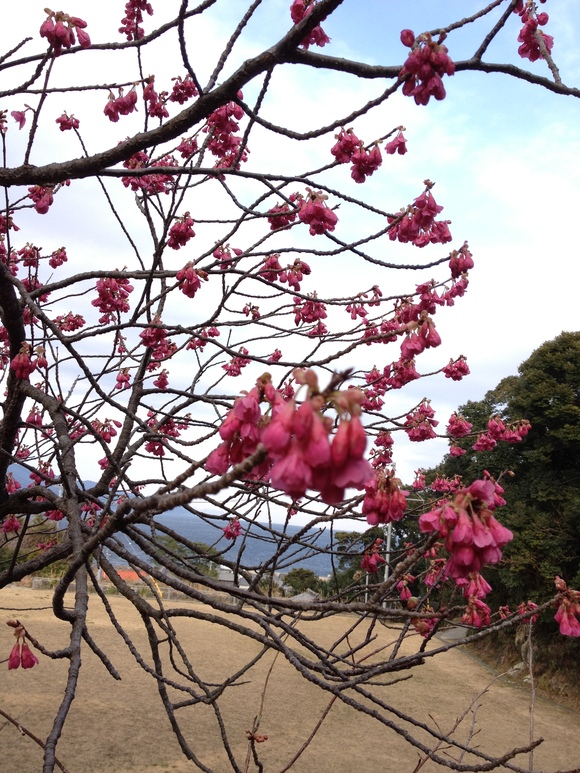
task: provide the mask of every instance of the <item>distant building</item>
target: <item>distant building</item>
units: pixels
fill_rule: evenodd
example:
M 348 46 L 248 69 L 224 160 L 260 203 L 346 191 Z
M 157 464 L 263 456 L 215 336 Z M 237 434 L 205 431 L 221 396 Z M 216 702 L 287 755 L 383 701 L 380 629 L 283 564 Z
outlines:
M 249 583 L 240 575 L 235 576 L 233 571 L 226 567 L 220 567 L 218 575 L 218 579 L 221 583 L 245 589 L 249 589 Z
M 116 573 L 122 580 L 128 584 L 142 583 L 144 581 L 135 570 L 128 568 L 116 568 Z M 104 571 L 103 573 L 103 579 L 106 581 L 110 581 L 108 577 Z

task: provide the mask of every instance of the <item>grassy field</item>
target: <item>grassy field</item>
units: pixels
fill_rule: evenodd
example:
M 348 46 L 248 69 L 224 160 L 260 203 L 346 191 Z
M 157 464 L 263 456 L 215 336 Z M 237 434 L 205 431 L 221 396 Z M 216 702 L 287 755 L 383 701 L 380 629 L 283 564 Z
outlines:
M 88 648 L 83 655 L 83 667 L 75 700 L 57 754 L 71 773 L 180 773 L 197 769 L 182 757 L 160 702 L 155 684 L 137 665 L 118 635 L 113 631 L 97 598 L 90 602 L 89 618 L 94 638 L 108 654 L 123 678 L 116 683 Z M 351 773 L 366 770 L 413 773 L 421 755 L 394 732 L 336 700 L 312 742 L 292 769 L 298 773 Z M 493 681 L 493 672 L 457 648 L 414 669 L 412 678 L 394 685 L 373 687 L 391 706 L 429 722 L 431 716 L 443 731 L 449 731 L 474 697 Z M 281 773 L 307 738 L 333 698 L 298 675 L 280 656 L 275 663 L 265 697 L 260 731 L 270 738 L 258 747 L 266 773 Z M 529 693 L 504 679 L 496 680 L 457 729 L 457 737 L 462 740 L 475 730 L 474 744 L 489 753 L 504 753 L 514 746 L 523 746 L 529 740 Z M 38 737 L 46 736 L 65 681 L 67 663 L 39 656 L 40 664 L 31 670 L 7 671 L 6 662 L 0 668 L 0 707 Z M 190 620 L 181 623 L 182 640 L 197 671 L 204 679 L 218 681 L 257 652 L 257 644 L 213 624 Z M 546 740 L 534 754 L 534 771 L 567 770 L 580 767 L 580 715 L 539 698 L 535 710 L 535 736 Z M 245 730 L 251 727 L 259 708 L 266 675 L 274 656 L 269 654 L 252 669 L 242 684 L 227 689 L 220 703 L 238 765 L 244 771 L 247 749 Z M 0 591 L 2 618 L 18 617 L 31 633 L 51 648 L 66 645 L 67 625 L 52 618 L 49 592 L 13 587 Z M 231 769 L 220 742 L 216 719 L 210 706 L 184 708 L 184 729 L 202 763 L 218 773 Z M 4 773 L 35 773 L 42 770 L 42 750 L 0 717 L 0 770 Z M 147 660 L 147 647 L 141 624 L 130 604 L 120 597 L 111 597 L 111 603 Z M 352 618 L 339 616 L 324 621 L 324 635 L 333 640 L 352 623 Z M 7 659 L 13 640 L 9 627 L 0 626 L 0 653 Z M 376 647 L 393 639 L 395 632 L 380 628 Z M 444 769 L 429 760 L 420 770 L 426 773 Z M 527 754 L 515 762 L 527 770 Z M 252 762 L 247 770 L 257 770 Z

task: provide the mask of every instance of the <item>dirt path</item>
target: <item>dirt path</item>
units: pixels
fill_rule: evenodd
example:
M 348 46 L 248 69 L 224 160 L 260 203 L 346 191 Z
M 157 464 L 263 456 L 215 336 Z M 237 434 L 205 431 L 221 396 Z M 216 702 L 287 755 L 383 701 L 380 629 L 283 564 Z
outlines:
M 89 617 L 96 642 L 108 653 L 123 679 L 115 683 L 90 651 L 83 656 L 83 670 L 76 699 L 57 753 L 71 773 L 181 773 L 198 769 L 183 760 L 160 703 L 155 684 L 142 672 L 110 626 L 99 603 L 92 599 Z M 351 773 L 366 770 L 412 773 L 421 755 L 390 729 L 336 701 L 311 744 L 292 769 L 297 773 Z M 428 721 L 430 716 L 447 732 L 472 700 L 494 680 L 491 671 L 457 648 L 430 660 L 414 671 L 411 679 L 388 687 L 373 687 L 374 692 L 398 710 Z M 270 739 L 260 747 L 265 773 L 280 773 L 306 738 L 332 697 L 312 686 L 279 658 L 273 670 L 274 686 L 267 690 L 261 729 Z M 529 693 L 505 680 L 496 680 L 459 727 L 457 738 L 464 740 L 475 731 L 475 743 L 482 751 L 503 753 L 529 740 Z M 4 663 L 0 669 L 0 707 L 41 738 L 46 735 L 65 680 L 67 664 L 40 657 L 40 664 L 30 671 L 7 671 Z M 545 742 L 534 754 L 534 771 L 580 769 L 580 715 L 539 698 L 535 712 L 535 737 L 545 737 Z M 186 621 L 182 630 L 191 656 L 201 676 L 211 679 L 233 669 L 255 651 L 255 644 L 209 623 Z M 52 619 L 49 592 L 13 587 L 0 591 L 0 621 L 16 616 L 49 647 L 65 646 L 67 626 Z M 259 704 L 265 674 L 272 661 L 269 655 L 251 672 L 246 683 L 230 689 L 221 705 L 235 754 L 242 768 L 246 750 L 245 729 L 251 726 Z M 190 707 L 184 724 L 187 737 L 196 739 L 196 748 L 203 763 L 218 773 L 231 770 L 220 746 L 214 714 L 208 706 Z M 35 773 L 42 769 L 42 754 L 36 745 L 0 717 L 0 770 L 4 773 Z M 125 599 L 111 597 L 113 607 L 148 660 L 141 624 Z M 353 619 L 337 617 L 325 621 L 325 634 L 334 639 Z M 9 627 L 0 624 L 0 654 L 7 657 L 13 642 Z M 446 769 L 428 760 L 420 772 L 430 773 Z M 527 769 L 528 755 L 519 757 L 516 763 Z M 395 633 L 380 629 L 385 643 Z

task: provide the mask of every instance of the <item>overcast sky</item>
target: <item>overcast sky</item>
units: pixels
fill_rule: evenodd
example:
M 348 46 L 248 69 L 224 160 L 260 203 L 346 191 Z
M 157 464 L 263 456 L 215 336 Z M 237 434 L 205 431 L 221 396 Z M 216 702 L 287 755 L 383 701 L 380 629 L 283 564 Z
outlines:
M 420 371 L 430 370 L 461 354 L 466 356 L 473 375 L 458 384 L 442 378 L 409 386 L 404 395 L 408 404 L 429 395 L 442 426 L 459 403 L 480 398 L 506 376 L 513 374 L 535 348 L 565 330 L 579 330 L 577 218 L 580 202 L 580 100 L 562 97 L 505 76 L 462 73 L 446 79 L 447 99 L 417 108 L 411 100 L 398 95 L 355 127 L 367 142 L 400 124 L 405 126 L 409 152 L 404 158 L 392 158 L 367 182 L 366 199 L 376 195 L 384 208 L 397 209 L 419 195 L 426 177 L 436 182 L 435 199 L 445 207 L 442 217 L 451 219 L 454 248 L 468 240 L 475 259 L 468 294 L 455 308 L 438 313 L 436 321 L 444 347 L 419 359 Z M 333 41 L 323 52 L 379 64 L 402 64 L 406 51 L 399 42 L 399 31 L 407 26 L 417 32 L 447 24 L 477 9 L 481 3 L 462 0 L 401 2 L 348 0 L 324 26 Z M 381 92 L 385 84 L 304 71 L 291 66 L 279 75 L 283 90 L 270 106 L 271 115 L 287 117 L 293 128 L 304 129 L 332 110 L 333 116 Z M 554 56 L 566 84 L 580 84 L 580 18 L 576 0 L 553 0 L 541 8 L 551 15 L 546 31 L 555 37 Z M 233 59 L 232 65 L 270 45 L 289 27 L 288 0 L 265 0 Z M 197 29 L 192 53 L 199 72 L 225 36 L 246 4 L 240 0 L 221 0 Z M 123 0 L 102 0 L 98 3 L 71 0 L 65 11 L 86 18 L 93 42 L 121 39 L 116 31 L 123 13 Z M 11 25 L 2 24 L 0 45 L 4 51 L 20 33 L 36 35 L 44 16 L 44 0 L 11 5 Z M 414 468 L 435 465 L 446 449 L 446 441 L 399 445 L 398 472 L 407 483 L 412 480 Z M 488 60 L 530 65 L 517 56 L 519 20 L 515 15 L 487 56 Z M 90 138 L 93 150 L 113 144 L 131 131 L 129 121 L 119 126 L 102 122 Z M 448 39 L 451 58 L 463 59 L 473 52 L 477 26 Z M 147 31 L 177 12 L 178 0 L 156 1 L 154 19 L 146 18 Z M 145 71 L 163 71 L 176 52 L 145 63 Z M 309 151 L 296 150 L 297 172 L 309 167 Z M 257 169 L 268 156 L 257 148 L 252 153 L 252 168 Z M 426 260 L 426 253 L 409 247 L 409 261 Z M 98 245 L 87 239 L 86 255 L 96 255 Z M 37 219 L 37 228 L 52 228 L 50 219 Z M 546 65 L 539 61 L 531 69 L 549 75 Z M 434 256 L 448 252 L 448 245 L 434 249 Z M 98 80 L 113 76 L 99 68 Z M 12 101 L 0 107 L 22 108 Z M 87 72 L 79 66 L 79 81 Z M 62 147 L 63 159 L 71 148 Z

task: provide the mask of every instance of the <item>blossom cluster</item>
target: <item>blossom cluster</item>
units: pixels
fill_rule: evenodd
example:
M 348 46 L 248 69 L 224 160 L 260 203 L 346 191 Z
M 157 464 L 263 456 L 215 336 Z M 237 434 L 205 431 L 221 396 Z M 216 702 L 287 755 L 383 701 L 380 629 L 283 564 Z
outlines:
M 531 428 L 530 422 L 524 419 L 511 424 L 505 424 L 501 417 L 497 416 L 493 416 L 488 420 L 487 431 L 480 434 L 473 446 L 473 450 L 478 451 L 487 451 L 491 450 L 496 446 L 498 441 L 503 441 L 512 444 L 519 443 L 529 432 Z
M 152 174 L 128 177 L 121 178 L 124 186 L 129 187 L 134 191 L 143 191 L 148 194 L 162 193 L 168 193 L 173 190 L 174 182 L 174 178 L 171 174 L 165 173 L 152 173 Z M 128 169 L 143 169 L 149 167 L 153 170 L 154 167 L 174 167 L 178 165 L 176 159 L 172 156 L 166 156 L 150 164 L 148 155 L 143 151 L 138 152 L 123 162 L 123 166 Z
M 170 248 L 177 250 L 186 245 L 189 240 L 195 236 L 195 232 L 193 230 L 194 223 L 188 211 L 184 215 L 173 223 L 169 230 L 169 237 L 167 243 Z
M 192 137 L 186 138 L 182 137 L 180 144 L 178 145 L 176 149 L 180 154 L 182 158 L 188 160 L 197 152 L 198 148 L 197 139 L 195 136 L 190 136 Z
M 362 183 L 378 169 L 382 163 L 382 158 L 378 143 L 375 143 L 368 149 L 364 147 L 364 143 L 355 135 L 352 129 L 341 129 L 341 132 L 336 136 L 337 142 L 333 147 L 331 151 L 338 163 L 351 163 L 351 176 L 355 182 Z
M 296 327 L 304 323 L 311 324 L 315 326 L 308 331 L 308 335 L 312 336 L 323 335 L 328 332 L 326 327 L 322 321 L 327 315 L 325 304 L 317 300 L 317 294 L 313 293 L 305 300 L 299 297 L 293 297 L 294 307 L 294 320 Z
M 10 620 L 6 622 L 8 626 L 14 629 L 14 635 L 17 640 L 10 654 L 8 661 L 8 669 L 13 670 L 22 666 L 23 669 L 28 669 L 39 663 L 38 659 L 30 649 L 25 641 L 26 632 L 24 628 L 18 620 Z
M 343 500 L 345 488 L 362 488 L 374 475 L 373 469 L 364 457 L 366 434 L 360 419 L 360 405 L 363 397 L 359 390 L 351 389 L 324 396 L 319 392 L 315 373 L 296 370 L 293 377 L 309 391 L 306 399 L 300 404 L 273 387 L 269 374 L 265 374 L 245 397 L 238 398 L 218 430 L 223 443 L 210 455 L 206 463 L 206 469 L 215 474 L 224 474 L 231 465 L 239 462 L 256 451 L 261 442 L 267 453 L 266 460 L 255 467 L 249 477 L 253 479 L 264 479 L 294 499 L 299 499 L 309 490 L 318 491 L 323 501 L 332 505 Z M 341 417 L 336 431 L 331 438 L 332 420 L 321 412 L 329 401 Z M 260 406 L 263 401 L 269 405 L 270 415 L 263 415 Z
M 229 540 L 234 540 L 241 535 L 242 531 L 242 527 L 239 519 L 236 517 L 230 520 L 229 520 L 227 525 L 223 529 L 223 533 L 225 538 Z
M 425 638 L 428 638 L 432 633 L 439 620 L 434 614 L 434 610 L 427 604 L 422 611 L 430 615 L 429 617 L 421 617 L 413 618 L 412 622 L 413 626 L 418 633 Z M 407 600 L 407 608 L 414 608 L 416 605 L 416 599 L 413 597 Z
M 155 76 L 149 76 L 143 91 L 143 100 L 148 106 L 148 115 L 162 119 L 169 117 L 169 113 L 167 107 L 167 102 L 175 102 L 181 105 L 198 94 L 198 90 L 192 78 L 188 75 L 184 78 L 178 77 L 171 79 L 174 81 L 171 93 L 167 91 L 162 91 L 158 94 L 155 88 Z M 196 138 L 192 138 L 190 147 L 184 147 L 182 143 L 178 148 L 184 157 L 191 157 L 197 148 Z
M 555 583 L 558 594 L 558 609 L 555 616 L 555 620 L 559 625 L 560 631 L 563 635 L 574 636 L 580 636 L 580 591 L 568 589 L 567 584 L 558 575 L 555 579 Z
M 201 279 L 206 280 L 208 277 L 206 272 L 194 268 L 192 263 L 188 262 L 182 269 L 177 272 L 176 277 L 181 291 L 189 298 L 193 298 L 201 285 Z
M 84 318 L 80 315 L 69 312 L 65 315 L 60 315 L 54 318 L 54 323 L 62 332 L 73 332 L 81 328 L 86 324 Z
M 297 24 L 305 18 L 312 10 L 318 0 L 293 0 L 290 9 L 291 17 L 294 24 Z M 300 44 L 303 48 L 308 49 L 310 45 L 315 45 L 322 47 L 329 43 L 330 39 L 319 24 L 315 26 L 306 38 Z
M 380 468 L 385 468 L 392 463 L 392 449 L 394 441 L 390 432 L 384 430 L 379 432 L 375 438 L 374 443 L 375 448 L 371 449 L 371 464 L 375 469 Z
M 208 340 L 213 337 L 220 337 L 220 330 L 214 326 L 210 327 L 201 329 L 198 336 L 195 336 L 190 339 L 186 347 L 187 350 L 203 350 L 207 344 Z
M 366 374 L 365 378 L 369 386 L 363 390 L 365 398 L 363 406 L 365 410 L 380 410 L 384 403 L 382 398 L 389 389 L 400 389 L 406 384 L 421 377 L 415 367 L 415 362 L 414 358 L 407 360 L 401 358 L 397 361 L 389 364 L 384 367 L 382 373 L 374 367 Z
M 412 49 L 399 75 L 404 80 L 403 91 L 404 95 L 413 97 L 417 105 L 427 105 L 432 96 L 439 100 L 445 99 L 446 93 L 442 80 L 443 75 L 453 76 L 455 69 L 455 65 L 448 55 L 448 49 L 440 42 L 435 42 L 429 33 L 424 33 L 416 39 L 414 33 L 410 30 L 406 29 L 401 32 L 401 42 Z
M 471 432 L 473 425 L 462 416 L 454 412 L 450 418 L 446 428 L 448 433 L 451 437 L 458 438 L 466 436 Z
M 1 528 L 2 534 L 7 534 L 12 532 L 17 533 L 19 532 L 21 524 L 17 517 L 13 515 L 8 515 L 2 524 Z
M 43 23 L 40 28 L 40 36 L 45 38 L 51 47 L 54 56 L 59 56 L 63 49 L 69 49 L 76 43 L 77 37 L 79 45 L 83 48 L 88 48 L 91 44 L 90 37 L 85 31 L 87 24 L 84 20 L 69 15 L 60 11 L 55 13 L 47 9 L 44 10 L 48 13 L 48 17 Z
M 432 183 L 426 181 L 426 190 L 414 200 L 414 204 L 408 207 L 395 216 L 388 216 L 388 221 L 390 225 L 389 238 L 393 241 L 397 240 L 402 243 L 411 243 L 419 248 L 430 244 L 451 242 L 452 237 L 448 226 L 451 221 L 436 221 L 434 217 L 442 211 L 443 207 L 437 204 L 431 191 Z
M 329 231 L 333 232 L 338 221 L 336 214 L 325 204 L 327 197 L 320 192 L 308 190 L 309 196 L 301 202 L 299 213 L 299 220 L 309 226 L 309 231 L 311 235 L 318 235 Z
M 191 76 L 188 74 L 183 79 L 180 75 L 172 79 L 174 82 L 171 93 L 168 98 L 170 102 L 175 102 L 181 105 L 188 101 L 190 99 L 198 95 L 198 90 Z
M 143 100 L 148 106 L 147 111 L 149 116 L 161 119 L 169 117 L 169 113 L 166 107 L 168 92 L 164 91 L 158 94 L 154 86 L 154 76 L 151 76 L 146 85 L 143 92 Z
M 449 363 L 442 370 L 446 378 L 456 381 L 460 380 L 465 376 L 470 374 L 470 370 L 467 364 L 465 356 L 461 356 L 456 360 L 451 359 Z
M 376 476 L 365 483 L 365 495 L 362 506 L 362 512 L 366 517 L 369 524 L 375 526 L 379 524 L 388 523 L 401 520 L 405 514 L 408 492 L 401 490 L 401 481 L 395 477 L 392 471 L 385 472 L 377 469 Z
M 461 487 L 461 482 L 459 477 L 455 476 L 452 478 L 437 475 L 434 480 L 430 484 L 430 489 L 435 492 L 447 494 L 457 492 Z
M 419 442 L 436 437 L 434 429 L 439 422 L 434 419 L 435 413 L 430 404 L 430 400 L 424 399 L 418 407 L 407 415 L 404 424 L 405 430 L 408 436 L 411 441 Z
M 297 213 L 297 209 L 291 209 L 290 205 L 287 201 L 275 206 L 268 211 L 268 222 L 272 231 L 279 230 L 287 227 L 295 221 Z M 302 200 L 298 194 L 294 193 L 289 196 L 289 202 L 292 203 Z
M 62 132 L 79 128 L 80 124 L 79 120 L 72 115 L 70 117 L 66 112 L 56 119 L 56 123 L 58 124 L 59 128 Z
M 528 2 L 524 4 L 523 0 L 520 0 L 514 9 L 514 13 L 520 16 L 523 26 L 518 35 L 518 42 L 521 44 L 518 49 L 518 53 L 521 57 L 533 62 L 545 58 L 544 48 L 549 55 L 552 50 L 554 42 L 553 37 L 541 31 L 538 27 L 546 25 L 549 19 L 548 13 L 536 13 L 533 4 Z
M 385 559 L 380 554 L 381 545 L 385 542 L 381 538 L 377 538 L 372 544 L 368 550 L 366 550 L 361 561 L 361 568 L 370 574 L 376 573 L 380 567 L 386 563 Z
M 392 155 L 396 154 L 400 155 L 404 155 L 407 151 L 406 143 L 406 139 L 402 132 L 403 132 L 403 127 L 398 132 L 394 139 L 389 142 L 385 145 L 385 150 L 387 154 Z
M 441 339 L 435 327 L 433 320 L 423 311 L 419 322 L 412 322 L 407 325 L 408 333 L 401 345 L 401 356 L 403 360 L 410 360 L 424 351 L 429 348 L 435 348 L 441 344 Z
M 295 259 L 292 265 L 288 265 L 283 268 L 279 262 L 280 254 L 272 254 L 267 257 L 259 271 L 259 276 L 263 279 L 272 283 L 277 281 L 283 284 L 286 283 L 296 291 L 300 291 L 301 283 L 305 275 L 311 274 L 311 268 L 306 262 L 299 258 Z
M 28 196 L 34 203 L 35 210 L 40 214 L 46 214 L 53 202 L 53 186 L 40 186 L 36 185 L 28 188 Z
M 247 161 L 249 151 L 247 147 L 242 144 L 242 137 L 236 134 L 240 127 L 237 122 L 243 118 L 244 112 L 241 106 L 231 101 L 209 115 L 203 131 L 209 134 L 207 146 L 211 153 L 218 158 L 217 168 L 239 168 L 240 162 Z M 237 97 L 241 100 L 243 96 L 240 90 Z
M 159 315 L 155 315 L 151 321 L 151 325 L 139 334 L 143 345 L 151 349 L 151 361 L 148 366 L 148 370 L 155 370 L 160 366 L 160 362 L 170 358 L 176 350 L 176 346 L 171 340 L 167 338 L 167 331 L 163 324 Z
M 240 257 L 244 252 L 238 248 L 231 248 L 229 244 L 216 247 L 212 254 L 220 263 L 220 268 L 224 271 L 232 267 L 234 261 L 234 257 Z
M 125 15 L 122 20 L 119 32 L 126 35 L 127 41 L 140 40 L 144 35 L 144 29 L 140 26 L 143 21 L 143 12 L 146 11 L 149 15 L 153 15 L 153 8 L 147 0 L 129 0 L 125 6 Z
M 152 411 L 148 411 L 148 416 L 147 425 L 151 433 L 158 436 L 147 441 L 144 450 L 160 458 L 165 455 L 165 446 L 162 438 L 178 438 L 183 430 L 187 428 L 187 421 L 180 422 L 176 422 L 174 418 L 170 416 L 160 418 Z
M 493 514 L 493 510 L 505 501 L 501 498 L 502 488 L 489 478 L 473 482 L 469 487 L 460 489 L 451 500 L 420 516 L 419 521 L 420 530 L 424 533 L 435 532 L 445 541 L 445 546 L 450 555 L 445 567 L 445 575 L 457 580 L 468 578 L 470 574 L 479 572 L 484 565 L 498 563 L 502 555 L 501 549 L 513 538 L 512 532 L 500 524 Z
M 17 379 L 27 380 L 37 367 L 38 361 L 31 359 L 30 346 L 24 341 L 18 354 L 10 361 L 10 367 Z
M 415 576 L 408 573 L 403 575 L 403 576 L 396 586 L 399 593 L 399 598 L 403 601 L 408 602 L 412 597 L 412 593 L 409 587 L 410 584 L 416 580 Z
M 126 313 L 130 308 L 128 300 L 129 294 L 133 291 L 133 287 L 130 283 L 128 279 L 122 278 L 106 277 L 97 281 L 96 286 L 98 297 L 90 303 L 102 313 L 102 317 L 98 320 L 102 324 L 106 324 L 114 320 L 117 314 L 122 313 Z
M 450 260 L 449 265 L 452 279 L 457 279 L 474 267 L 473 257 L 469 249 L 467 242 L 465 242 L 459 250 L 453 250 L 450 256 Z
M 103 111 L 109 120 L 116 123 L 121 115 L 125 116 L 130 114 L 135 111 L 138 97 L 134 87 L 125 95 L 123 89 L 119 88 L 117 97 L 116 98 L 110 90 L 108 100 Z

